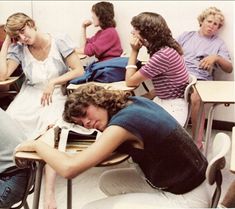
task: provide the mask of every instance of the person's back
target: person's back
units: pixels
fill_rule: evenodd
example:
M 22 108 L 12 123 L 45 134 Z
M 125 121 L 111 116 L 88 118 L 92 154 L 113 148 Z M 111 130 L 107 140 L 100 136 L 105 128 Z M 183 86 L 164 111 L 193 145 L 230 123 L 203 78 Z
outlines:
M 0 125 L 1 123 L 0 130 L 0 208 L 8 208 L 22 199 L 27 184 L 28 178 L 28 169 L 17 169 L 13 161 L 13 153 L 16 146 L 24 140 L 26 139 L 26 136 L 22 133 L 20 128 L 18 124 L 14 121 L 0 108 Z
M 132 97 L 131 99 L 132 103 L 125 108 L 121 110 L 111 118 L 108 126 L 117 125 L 115 126 L 120 126 L 136 135 L 144 142 L 144 149 L 141 150 L 132 146 L 132 144 L 127 142 L 120 146 L 118 150 L 130 154 L 134 162 L 138 164 L 144 173 L 146 178 L 154 187 L 161 188 L 165 191 L 169 191 L 176 194 L 180 194 L 188 192 L 203 182 L 205 178 L 205 173 L 207 165 L 207 161 L 195 146 L 187 132 L 178 124 L 176 120 L 161 107 L 150 100 L 142 97 Z M 177 166 L 173 166 L 176 162 Z

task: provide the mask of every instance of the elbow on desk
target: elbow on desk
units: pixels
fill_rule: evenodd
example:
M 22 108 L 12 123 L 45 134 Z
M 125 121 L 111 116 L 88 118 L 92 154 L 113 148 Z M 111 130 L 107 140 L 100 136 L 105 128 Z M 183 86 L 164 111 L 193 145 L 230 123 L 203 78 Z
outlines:
M 126 86 L 129 87 L 138 87 L 140 85 L 138 84 L 137 84 L 130 80 L 126 80 L 125 83 L 126 81 Z

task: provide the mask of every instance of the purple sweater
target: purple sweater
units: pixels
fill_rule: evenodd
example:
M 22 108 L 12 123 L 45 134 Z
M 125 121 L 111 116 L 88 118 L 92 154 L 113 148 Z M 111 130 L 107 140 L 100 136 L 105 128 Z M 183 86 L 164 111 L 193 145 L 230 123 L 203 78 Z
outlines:
M 99 60 L 97 61 L 102 61 L 117 57 L 121 55 L 123 51 L 121 45 L 120 39 L 118 34 L 115 28 L 111 27 L 103 30 L 100 30 L 92 37 L 88 39 L 85 46 L 84 53 L 89 56 L 94 56 Z

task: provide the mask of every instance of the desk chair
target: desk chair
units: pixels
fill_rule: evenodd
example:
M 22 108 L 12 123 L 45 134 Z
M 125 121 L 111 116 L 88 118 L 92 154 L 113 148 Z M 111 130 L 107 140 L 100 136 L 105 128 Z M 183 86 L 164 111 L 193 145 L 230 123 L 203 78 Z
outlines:
M 215 137 L 213 142 L 213 146 L 212 153 L 213 153 L 212 158 L 209 163 L 206 172 L 206 178 L 209 184 L 212 185 L 216 182 L 216 187 L 214 191 L 210 205 L 211 208 L 216 208 L 218 204 L 221 195 L 222 175 L 221 171 L 225 166 L 226 163 L 225 156 L 229 150 L 231 145 L 230 138 L 229 136 L 223 133 L 217 133 Z
M 185 100 L 188 104 L 188 115 L 184 125 L 184 128 L 187 128 L 189 120 L 190 119 L 192 106 L 191 105 L 191 96 L 192 90 L 193 92 L 192 86 L 196 84 L 197 80 L 197 78 L 193 75 L 190 74 L 189 77 L 189 83 L 186 87 L 184 93 L 184 98 Z
M 19 92 L 23 82 L 24 82 L 25 76 L 21 68 L 21 66 L 19 66 L 13 74 L 8 79 L 4 81 L 0 81 L 0 101 L 1 99 L 0 105 L 3 109 L 7 109 L 8 106 Z

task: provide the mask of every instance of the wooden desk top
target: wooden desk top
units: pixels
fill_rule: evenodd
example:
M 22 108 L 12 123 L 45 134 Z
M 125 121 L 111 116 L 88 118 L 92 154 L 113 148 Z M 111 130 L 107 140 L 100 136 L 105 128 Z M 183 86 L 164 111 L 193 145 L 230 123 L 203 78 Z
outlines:
M 120 82 L 106 83 L 94 82 L 90 82 L 82 84 L 70 84 L 67 86 L 67 90 L 74 90 L 83 85 L 85 85 L 89 83 L 96 84 L 94 85 L 102 86 L 107 89 L 114 90 L 132 91 L 137 87 L 128 87 L 126 86 L 126 82 L 124 81 L 118 81 Z
M 235 125 L 232 130 L 232 135 L 231 148 L 231 152 L 230 167 L 230 171 L 234 173 L 235 173 Z
M 195 86 L 200 96 L 202 101 L 205 103 L 235 103 L 235 81 L 197 81 L 196 85 Z
M 8 85 L 14 83 L 18 78 L 19 80 L 19 76 L 14 76 L 16 77 L 10 77 L 6 80 L 4 81 L 0 81 L 0 86 L 3 85 Z

